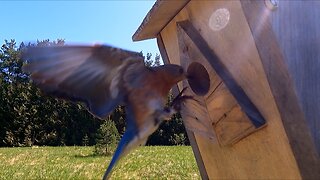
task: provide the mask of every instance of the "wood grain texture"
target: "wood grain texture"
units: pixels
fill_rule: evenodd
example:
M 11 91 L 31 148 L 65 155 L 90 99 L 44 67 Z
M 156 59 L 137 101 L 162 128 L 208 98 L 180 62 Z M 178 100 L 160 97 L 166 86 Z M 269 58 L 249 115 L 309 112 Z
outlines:
M 252 124 L 248 118 L 242 111 L 240 107 L 241 106 L 233 106 L 224 116 L 223 115 L 215 125 L 214 123 L 214 128 L 218 137 L 220 144 L 224 145 L 224 146 L 233 144 L 239 141 L 246 136 L 247 136 L 251 133 L 249 132 L 253 132 L 257 129 Z
M 194 153 L 196 158 L 196 161 L 199 168 L 199 170 L 202 180 L 209 180 L 208 173 L 207 174 L 206 169 L 199 149 L 198 144 L 195 137 L 194 132 L 187 130 L 186 130 L 188 137 Z
M 247 116 L 240 109 L 239 105 L 224 84 L 220 82 L 212 81 L 217 83 L 212 85 L 213 93 L 208 94 L 206 99 L 210 99 L 210 101 L 204 100 L 202 96 L 198 96 L 194 93 L 190 93 L 197 98 L 199 102 L 188 102 L 182 113 L 184 116 L 189 118 L 184 118 L 186 128 L 199 134 L 205 135 L 212 140 L 216 140 L 212 130 L 213 129 L 217 130 L 215 132 L 221 145 L 231 145 L 251 133 L 256 129 Z M 178 34 L 179 46 L 181 62 L 184 62 L 182 67 L 190 66 L 193 62 L 204 63 L 211 72 L 211 79 L 216 79 L 217 75 L 211 66 L 208 60 L 204 58 L 199 49 L 183 30 L 179 26 L 178 30 Z M 206 108 L 207 104 L 200 103 L 199 101 L 209 103 L 214 106 L 210 108 L 210 111 Z M 210 98 L 210 96 L 214 96 L 218 98 Z M 240 111 L 233 111 L 236 109 Z
M 220 144 L 224 146 L 233 144 L 262 127 L 265 123 L 264 119 L 248 97 L 234 80 L 228 70 L 221 64 L 220 60 L 216 57 L 208 46 L 192 26 L 189 21 L 177 22 L 178 28 L 178 38 L 181 58 L 183 58 L 182 62 L 196 61 L 192 57 L 201 57 L 201 63 L 208 62 L 212 68 L 208 68 L 215 71 L 214 76 L 218 75 L 223 79 L 223 83 L 220 83 L 218 87 L 212 87 L 213 93 L 208 97 L 206 102 L 209 103 L 210 110 L 208 110 L 210 119 L 206 119 L 203 121 L 208 121 L 212 123 L 214 129 L 220 143 Z M 201 130 L 195 125 L 193 125 L 195 121 L 188 122 L 193 129 Z M 227 84 L 228 88 L 224 85 Z M 195 106 L 193 109 L 197 109 Z
M 215 89 L 214 93 L 212 93 L 212 95 L 208 97 L 207 102 L 207 106 L 211 108 L 208 108 L 209 114 L 211 118 L 213 124 L 216 124 L 224 116 L 235 106 L 237 106 L 237 102 L 229 92 L 226 86 L 222 83 Z
M 235 80 L 232 75 L 229 71 L 224 65 L 216 54 L 209 46 L 205 40 L 193 26 L 190 21 L 184 21 L 176 23 L 183 29 L 203 55 L 218 75 L 223 81 L 223 83 L 227 86 L 229 91 L 233 96 L 246 114 L 252 122 L 257 129 L 262 126 L 266 123 L 264 119 L 259 111 L 236 81 Z
M 179 12 L 176 16 L 161 32 L 165 48 L 171 63 L 178 64 L 183 64 L 179 50 L 176 22 L 186 20 L 190 20 L 210 46 L 217 54 L 221 59 L 223 63 L 256 106 L 268 122 L 268 126 L 242 140 L 231 147 L 221 147 L 217 141 L 213 141 L 196 133 L 194 135 L 209 179 L 300 179 L 300 173 L 286 136 L 280 116 L 265 75 L 254 41 L 242 10 L 240 1 L 202 1 L 201 3 L 194 1 L 190 1 L 184 9 Z M 230 12 L 230 22 L 223 30 L 216 32 L 209 29 L 208 25 L 208 21 L 212 13 L 219 8 L 227 8 Z M 211 106 L 207 105 L 207 109 L 210 110 Z M 208 66 L 204 66 L 208 69 Z
M 217 140 L 214 133 L 212 126 L 212 122 L 209 117 L 207 108 L 206 107 L 206 96 L 200 96 L 196 94 L 189 87 L 186 91 L 186 95 L 191 95 L 198 101 L 188 101 L 183 109 L 181 113 L 182 113 L 183 118 L 186 128 L 194 132 L 199 133 L 215 141 Z M 182 30 L 178 27 L 179 50 L 181 66 L 186 70 L 192 62 L 196 62 L 201 63 L 205 62 L 203 57 L 198 52 L 190 40 L 186 42 L 186 36 Z M 209 65 L 209 69 L 207 64 L 202 64 L 205 66 L 207 65 L 207 70 L 210 75 L 210 79 L 215 79 L 217 75 L 215 73 Z M 189 85 L 186 79 L 183 83 L 183 87 L 188 87 Z M 213 82 L 218 84 L 212 84 L 209 86 L 216 86 L 221 82 L 213 81 Z
M 320 69 L 320 25 L 319 21 L 320 17 L 320 1 L 316 0 L 308 1 L 279 1 L 279 5 L 277 9 L 270 13 L 270 19 L 271 25 L 284 56 L 285 61 L 288 66 L 289 71 L 294 83 L 298 97 L 306 118 L 308 126 L 311 130 L 311 134 L 316 145 L 318 153 L 320 155 Z
M 202 178 L 202 179 L 206 180 L 209 179 L 205 170 L 205 168 L 201 154 L 196 141 L 195 137 L 194 132 L 190 131 L 191 130 L 186 129 L 187 134 L 191 145 L 193 150 L 194 155 L 198 165 L 200 174 Z M 161 56 L 165 64 L 169 64 L 170 62 L 167 52 L 165 48 L 163 40 L 160 34 L 158 34 L 157 37 L 157 42 L 159 50 L 161 54 Z M 174 96 L 178 95 L 180 91 L 179 92 L 178 86 L 174 86 L 172 90 L 173 90 L 173 94 Z M 187 118 L 191 118 L 189 117 L 184 117 Z
M 132 37 L 133 41 L 146 40 L 144 39 L 156 38 L 157 36 L 160 32 L 175 15 L 187 4 L 189 0 L 170 1 L 158 0 L 153 6 L 151 10 L 148 13 L 141 24 L 138 28 L 135 33 Z
M 261 61 L 266 72 L 267 78 L 280 113 L 283 124 L 300 171 L 301 175 L 304 179 L 320 179 L 320 160 L 313 141 L 312 140 L 310 129 L 308 127 L 294 89 L 295 89 L 288 71 L 280 46 L 278 45 L 276 37 L 272 29 L 269 17 L 270 11 L 268 11 L 262 2 L 256 1 L 242 1 L 242 6 L 250 27 L 257 47 L 261 58 Z M 285 7 L 290 9 L 290 6 Z
M 210 82 L 210 89 L 207 93 L 207 94 L 203 95 L 204 99 L 207 99 L 213 92 L 221 83 L 221 79 L 217 74 L 210 64 L 201 53 L 199 49 L 198 49 L 187 35 L 181 28 L 177 28 L 177 33 L 179 44 L 178 42 L 179 47 L 180 61 L 182 66 L 186 69 L 188 69 L 190 64 L 194 62 L 199 63 L 204 66 L 210 77 L 209 76 Z

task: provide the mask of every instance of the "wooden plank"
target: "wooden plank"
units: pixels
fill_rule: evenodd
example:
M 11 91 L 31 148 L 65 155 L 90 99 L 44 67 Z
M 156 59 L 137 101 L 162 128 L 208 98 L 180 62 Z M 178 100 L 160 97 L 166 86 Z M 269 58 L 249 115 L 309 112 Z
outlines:
M 181 114 L 182 115 L 185 127 L 189 130 L 202 135 L 214 142 L 218 140 L 217 139 L 213 130 L 212 123 L 209 116 L 205 103 L 205 102 L 200 96 L 200 99 L 197 95 L 193 97 L 199 102 L 193 101 L 187 101 L 182 109 Z M 190 89 L 188 93 L 187 91 L 186 94 L 191 94 Z
M 218 122 L 214 124 L 214 128 L 216 132 L 220 144 L 225 146 L 234 144 L 239 141 L 243 138 L 256 131 L 256 127 L 254 127 L 248 118 L 241 110 L 240 106 L 236 105 L 230 111 L 225 113 L 224 116 L 221 117 Z
M 204 163 L 202 159 L 203 159 L 200 152 L 195 136 L 193 132 L 188 130 L 186 130 L 188 137 L 194 153 L 196 158 L 196 160 L 199 170 L 201 177 L 202 180 L 209 180 L 208 173 L 207 174 L 206 169 Z
M 196 63 L 200 63 L 206 70 L 209 75 L 210 81 L 210 89 L 207 93 L 207 94 L 203 95 L 204 99 L 207 99 L 213 92 L 217 87 L 217 86 L 221 84 L 221 80 L 214 70 L 210 65 L 210 64 L 201 53 L 198 48 L 195 47 L 190 39 L 191 38 L 184 37 L 187 36 L 183 34 L 185 34 L 180 28 L 177 29 L 178 35 L 179 43 L 180 62 L 184 69 L 189 69 L 191 63 L 196 62 Z M 195 95 L 195 93 L 192 94 Z
M 248 97 L 244 91 L 234 79 L 229 71 L 223 64 L 220 59 L 216 54 L 209 46 L 207 43 L 190 22 L 191 21 L 184 21 L 176 23 L 185 31 L 195 44 L 204 56 L 209 62 L 215 71 L 223 81 L 228 88 L 231 93 L 237 101 L 243 110 L 252 122 L 256 128 L 262 126 L 266 123 L 265 120 L 259 111 Z
M 161 56 L 164 63 L 165 64 L 170 64 L 170 61 L 166 50 L 164 45 L 163 40 L 160 34 L 158 34 L 157 39 L 157 43 L 160 53 Z M 174 95 L 178 95 L 180 91 L 179 90 L 178 86 L 174 86 L 172 89 L 173 96 Z
M 214 134 L 210 121 L 206 120 L 209 119 L 206 107 L 202 105 L 198 105 L 200 104 L 193 101 L 188 101 L 190 102 L 185 103 L 184 107 L 182 108 L 181 115 L 188 134 L 189 141 L 191 142 L 191 145 L 196 158 L 197 163 L 201 176 L 202 179 L 207 180 L 205 179 L 210 179 L 208 176 L 208 168 L 206 168 L 207 165 L 205 164 L 203 156 L 203 151 L 198 148 L 200 148 L 197 141 L 196 136 L 199 135 L 206 137 L 207 140 L 213 141 L 217 141 L 216 137 Z M 190 95 L 190 92 L 186 93 Z
M 160 34 L 158 34 L 157 37 L 157 43 L 160 53 L 161 56 L 164 63 L 166 64 L 170 64 L 170 61 L 167 53 L 165 48 L 163 40 Z
M 296 160 L 301 174 L 304 179 L 320 179 L 320 161 L 314 144 L 311 138 L 310 130 L 307 126 L 301 109 L 289 74 L 282 54 L 274 33 L 271 27 L 271 24 L 269 18 L 266 13 L 268 9 L 264 6 L 263 2 L 257 1 L 242 1 L 242 7 L 249 24 L 257 47 L 260 55 L 261 61 L 265 70 L 267 77 L 269 83 L 278 108 L 280 113 L 283 124 Z
M 158 0 L 153 6 L 151 10 L 148 13 L 141 24 L 136 31 L 132 37 L 133 41 L 138 41 L 147 39 L 156 38 L 159 33 L 176 14 L 190 1 L 188 0 L 170 1 Z
M 220 83 L 219 87 L 210 87 L 214 90 L 211 96 L 209 96 L 207 102 L 209 102 L 210 110 L 208 110 L 209 116 L 206 121 L 210 121 L 214 127 L 217 136 L 221 145 L 225 145 L 224 146 L 233 144 L 237 142 L 248 135 L 257 130 L 257 128 L 262 126 L 262 124 L 256 127 L 254 125 L 246 115 L 240 109 L 239 105 L 224 84 Z M 201 48 L 197 47 L 195 42 L 190 40 L 184 32 L 184 31 L 178 28 L 178 35 L 180 51 L 180 55 L 183 60 L 181 62 L 196 61 L 199 60 L 190 57 L 201 57 Z M 198 122 L 194 120 L 191 123 L 187 121 L 186 122 L 191 125 L 186 127 L 195 130 L 202 130 L 202 132 L 207 129 L 200 128 L 193 122 Z M 202 58 L 201 63 L 210 62 L 209 59 Z M 194 107 L 189 110 L 198 109 Z M 223 70 L 220 66 L 219 70 Z M 217 76 L 215 72 L 213 76 Z M 209 69 L 216 69 L 215 67 Z M 180 22 L 176 23 L 180 25 Z M 201 117 L 200 120 L 204 120 Z M 197 43 L 199 40 L 197 38 Z M 208 125 L 210 128 L 212 126 Z M 204 124 L 208 122 L 204 122 Z M 213 98 L 210 97 L 213 96 Z
M 219 123 L 218 122 L 219 120 L 235 106 L 237 106 L 237 103 L 235 99 L 229 92 L 226 86 L 222 83 L 216 88 L 216 89 L 212 95 L 208 97 L 207 102 L 207 106 L 210 107 L 208 110 L 210 116 L 213 124 Z
M 205 136 L 213 141 L 217 141 L 213 131 L 212 125 L 206 106 L 205 96 L 200 96 L 192 92 L 191 88 L 186 90 L 186 95 L 191 95 L 198 101 L 188 101 L 185 105 L 181 112 L 184 122 L 185 127 L 191 131 L 201 134 Z M 193 53 L 196 49 L 191 47 L 193 46 L 189 43 L 185 43 L 184 38 L 183 32 L 178 33 L 178 37 L 181 43 L 179 43 L 179 50 L 181 66 L 187 69 L 192 62 L 199 62 L 204 63 L 203 58 L 200 53 Z M 213 79 L 216 75 L 212 69 L 209 69 L 210 75 Z M 182 87 L 188 87 L 189 83 L 186 80 L 182 82 Z M 212 81 L 216 83 L 218 82 Z
M 319 109 L 320 105 L 320 56 L 320 43 L 319 39 L 320 35 L 320 25 L 319 21 L 320 17 L 320 13 L 319 9 L 320 5 L 320 1 L 315 0 L 311 1 L 303 1 L 278 1 L 278 8 L 274 11 L 270 12 L 270 23 L 285 58 L 284 59 L 289 68 L 290 75 L 293 80 L 299 100 L 305 115 L 305 118 L 310 129 L 319 155 L 320 153 L 320 113 Z
M 184 125 L 189 129 L 194 131 L 198 131 L 202 133 L 205 133 L 207 137 L 209 137 L 213 139 L 215 139 L 212 128 L 211 127 L 211 122 L 209 121 L 201 121 L 207 119 L 208 119 L 206 105 L 205 103 L 197 103 L 200 102 L 204 102 L 203 97 L 199 96 L 197 96 L 193 94 L 195 99 L 198 101 L 191 101 L 187 103 L 183 113 L 182 113 L 185 118 L 183 118 L 184 120 Z M 167 54 L 162 40 L 161 35 L 159 35 L 157 40 L 160 51 L 165 63 L 170 63 L 170 61 L 167 57 Z M 173 89 L 174 91 L 174 95 L 177 95 L 180 91 L 179 92 L 179 87 L 174 87 Z M 182 89 L 187 86 L 187 84 L 185 80 L 180 88 Z M 184 94 L 192 94 L 191 89 L 187 89 Z
M 186 129 L 189 141 L 192 147 L 194 155 L 198 165 L 200 174 L 202 178 L 202 179 L 206 180 L 209 179 L 207 175 L 201 155 L 195 138 L 194 132 L 190 131 L 191 130 Z M 167 52 L 165 48 L 163 40 L 160 34 L 158 34 L 157 38 L 157 42 L 160 53 L 163 60 L 165 64 L 169 64 L 170 62 Z M 180 92 L 178 88 L 178 86 L 174 86 L 173 89 L 173 95 L 175 95 L 175 96 Z M 191 118 L 189 117 L 184 117 L 187 118 Z
M 182 113 L 186 117 L 184 120 L 186 128 L 195 132 L 205 136 L 214 141 L 216 141 L 215 137 L 212 133 L 213 125 L 217 128 L 216 135 L 219 139 L 220 145 L 230 145 L 238 141 L 242 138 L 253 132 L 256 129 L 250 121 L 247 116 L 244 115 L 242 111 L 232 111 L 232 109 L 240 109 L 240 108 L 233 96 L 229 92 L 225 85 L 221 85 L 221 81 L 219 77 L 219 81 L 212 81 L 215 83 L 210 86 L 213 93 L 209 93 L 209 96 L 205 96 L 205 100 L 206 104 L 199 104 L 196 102 L 188 102 Z M 197 62 L 206 65 L 209 71 L 213 71 L 210 75 L 211 79 L 216 79 L 217 75 L 206 59 L 202 56 L 200 51 L 184 32 L 178 28 L 178 34 L 180 54 L 181 62 L 183 67 L 189 66 L 193 62 Z M 201 103 L 203 98 L 192 93 Z M 207 102 L 209 102 L 209 106 L 212 105 L 210 110 L 206 108 Z M 237 117 L 236 121 L 231 118 Z M 217 98 L 209 98 L 212 96 Z M 216 123 L 221 120 L 218 125 Z M 226 129 L 229 131 L 222 131 Z M 239 113 L 239 115 L 235 114 Z M 233 126 L 235 127 L 228 127 Z
M 189 19 L 216 52 L 230 72 L 249 97 L 258 108 L 266 119 L 268 123 L 267 127 L 253 134 L 231 147 L 221 147 L 217 141 L 212 141 L 196 133 L 194 135 L 209 179 L 301 179 L 297 165 L 291 150 L 276 106 L 261 63 L 248 25 L 242 11 L 241 4 L 239 1 L 204 1 L 200 3 L 192 1 L 183 9 L 176 16 L 161 32 L 161 34 L 170 62 L 177 64 L 181 64 L 178 40 L 176 22 Z M 226 28 L 217 32 L 210 30 L 208 26 L 208 21 L 213 12 L 220 8 L 227 8 L 230 12 L 230 21 Z M 207 106 L 208 110 L 212 107 Z

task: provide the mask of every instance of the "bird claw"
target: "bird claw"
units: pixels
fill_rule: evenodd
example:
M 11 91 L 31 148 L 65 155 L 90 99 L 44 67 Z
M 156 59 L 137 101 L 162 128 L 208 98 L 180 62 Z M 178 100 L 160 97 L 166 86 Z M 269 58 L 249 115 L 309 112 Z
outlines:
M 158 112 L 157 118 L 155 120 L 155 124 L 157 124 L 163 120 L 170 120 L 173 114 L 177 113 L 177 112 L 181 111 L 181 105 L 187 100 L 191 99 L 197 101 L 193 96 L 183 95 L 184 91 L 188 88 L 186 86 L 173 100 L 169 106 L 170 107 L 166 107 L 160 112 Z
M 197 101 L 193 96 L 183 95 L 184 91 L 188 88 L 186 87 L 175 97 L 170 105 L 170 107 L 171 107 L 176 111 L 178 112 L 181 111 L 181 105 L 187 100 L 191 99 Z
M 154 121 L 155 125 L 159 125 L 163 120 L 168 121 L 171 119 L 172 115 L 176 113 L 176 110 L 172 108 L 168 107 L 165 107 L 162 111 L 158 111 L 155 113 L 157 113 L 156 117 Z

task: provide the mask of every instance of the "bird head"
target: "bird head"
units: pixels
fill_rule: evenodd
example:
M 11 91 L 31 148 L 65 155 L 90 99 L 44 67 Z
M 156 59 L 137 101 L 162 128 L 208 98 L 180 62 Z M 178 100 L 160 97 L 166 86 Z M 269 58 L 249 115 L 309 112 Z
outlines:
M 162 74 L 163 79 L 169 83 L 175 84 L 187 78 L 187 75 L 185 71 L 181 66 L 173 64 L 167 64 L 160 66 L 156 67 L 157 71 Z

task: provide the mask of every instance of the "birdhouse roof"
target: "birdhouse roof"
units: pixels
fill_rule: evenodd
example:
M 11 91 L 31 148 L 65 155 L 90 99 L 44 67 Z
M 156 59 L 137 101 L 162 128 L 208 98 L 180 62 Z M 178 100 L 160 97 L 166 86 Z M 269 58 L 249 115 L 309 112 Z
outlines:
M 138 41 L 147 39 L 156 38 L 156 37 L 159 33 L 174 17 L 190 0 L 167 1 L 163 0 L 157 0 L 156 2 L 146 16 L 141 24 L 132 37 L 133 41 Z

